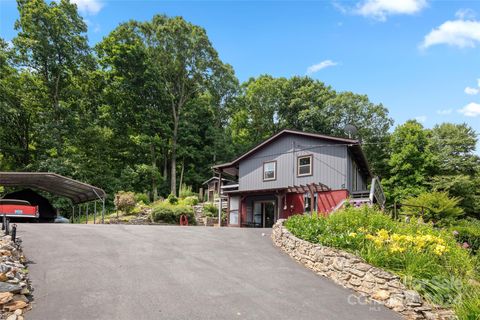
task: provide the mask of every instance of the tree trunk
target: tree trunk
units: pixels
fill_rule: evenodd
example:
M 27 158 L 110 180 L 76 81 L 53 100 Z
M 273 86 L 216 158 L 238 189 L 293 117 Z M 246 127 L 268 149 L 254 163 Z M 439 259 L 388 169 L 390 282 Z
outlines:
M 182 187 L 184 174 L 184 160 L 182 160 L 182 164 L 180 176 L 179 187 L 179 191 Z
M 163 175 L 165 181 L 168 181 L 168 150 L 169 149 L 165 148 L 164 158 Z
M 152 187 L 153 201 L 156 201 L 158 197 L 157 182 L 156 175 L 157 167 L 156 162 L 155 147 L 152 143 L 150 147 L 152 160 Z
M 175 112 L 175 107 L 174 109 L 174 127 L 172 140 L 171 161 L 171 194 L 175 195 L 176 197 L 177 193 L 176 174 L 176 161 L 177 153 L 176 155 L 178 132 L 179 118 L 177 112 Z

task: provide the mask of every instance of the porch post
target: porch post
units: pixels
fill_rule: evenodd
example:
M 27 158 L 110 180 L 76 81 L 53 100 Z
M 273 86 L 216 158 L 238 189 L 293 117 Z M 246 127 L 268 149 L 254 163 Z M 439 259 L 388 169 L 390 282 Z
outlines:
M 314 205 L 315 203 L 313 186 L 311 184 L 307 184 L 308 189 L 310 194 L 310 207 L 311 213 L 313 216 L 313 211 L 315 206 Z M 318 211 L 317 209 L 316 215 L 318 216 Z
M 89 208 L 89 203 L 87 203 L 86 214 L 86 224 L 88 224 L 88 220 Z
M 220 170 L 219 170 L 219 175 L 218 192 L 219 199 L 218 216 L 218 224 L 220 228 L 221 226 L 221 221 L 222 205 L 221 188 L 222 175 L 222 171 Z
M 104 224 L 105 207 L 105 198 L 103 198 L 102 201 L 102 224 Z
M 245 198 L 244 196 L 240 196 L 239 202 L 238 217 L 238 221 L 239 227 L 242 227 L 242 213 L 243 207 L 242 209 L 243 203 L 243 202 Z

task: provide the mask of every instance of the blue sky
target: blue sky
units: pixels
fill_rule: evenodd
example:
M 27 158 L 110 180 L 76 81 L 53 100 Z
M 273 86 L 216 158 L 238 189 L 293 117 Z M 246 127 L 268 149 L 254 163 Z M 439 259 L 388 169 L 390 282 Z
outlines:
M 385 104 L 397 125 L 415 117 L 427 127 L 446 121 L 459 123 L 466 122 L 480 132 L 480 1 L 380 0 L 336 1 L 212 1 L 133 1 L 75 0 L 89 27 L 89 41 L 93 44 L 99 41 L 121 22 L 131 19 L 148 20 L 155 14 L 180 15 L 191 22 L 204 27 L 223 61 L 232 64 L 240 81 L 262 74 L 277 76 L 309 75 L 330 85 L 336 90 L 367 94 L 372 101 Z M 0 36 L 10 41 L 15 34 L 13 24 L 18 15 L 15 1 L 0 0 Z

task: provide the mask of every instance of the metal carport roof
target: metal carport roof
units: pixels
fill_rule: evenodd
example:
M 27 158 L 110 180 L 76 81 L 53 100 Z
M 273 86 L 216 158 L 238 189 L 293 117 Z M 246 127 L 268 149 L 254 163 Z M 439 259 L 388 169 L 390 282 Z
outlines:
M 51 193 L 60 196 L 68 198 L 75 204 L 96 200 L 105 200 L 106 194 L 103 189 L 57 174 L 48 172 L 0 172 L 0 185 L 8 187 L 28 187 L 37 189 Z

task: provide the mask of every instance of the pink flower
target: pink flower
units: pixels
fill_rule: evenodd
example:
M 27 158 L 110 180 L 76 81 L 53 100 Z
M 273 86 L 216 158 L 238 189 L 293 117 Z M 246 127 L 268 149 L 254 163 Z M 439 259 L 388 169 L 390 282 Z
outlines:
M 459 232 L 455 230 L 454 232 L 453 230 L 453 235 L 456 236 L 460 233 Z
M 470 247 L 470 245 L 466 242 L 464 242 L 462 246 L 462 247 L 466 249 Z

